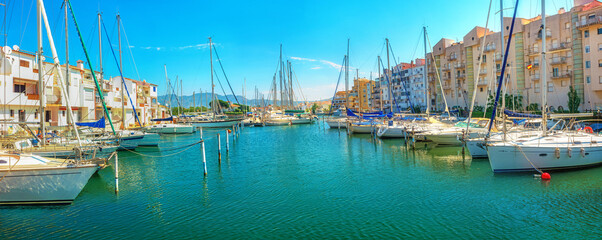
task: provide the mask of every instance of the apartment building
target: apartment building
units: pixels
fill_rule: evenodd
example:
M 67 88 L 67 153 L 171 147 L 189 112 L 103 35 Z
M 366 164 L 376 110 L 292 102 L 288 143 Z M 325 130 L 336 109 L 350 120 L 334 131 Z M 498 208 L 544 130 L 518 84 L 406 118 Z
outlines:
M 541 107 L 541 92 L 548 91 L 547 103 L 552 110 L 567 109 L 569 87 L 573 86 L 582 100 L 580 111 L 602 109 L 602 43 L 602 2 L 595 0 L 575 0 L 575 7 L 568 12 L 561 8 L 556 15 L 546 16 L 546 29 L 540 29 L 542 24 L 541 16 L 528 19 L 518 18 L 515 22 L 505 70 L 506 94 L 523 97 L 523 107 L 530 103 L 538 103 Z M 504 32 L 504 42 L 500 31 L 493 31 L 477 26 L 463 37 L 463 41 L 459 42 L 444 38 L 434 45 L 431 53 L 426 56 L 429 67 L 428 72 L 428 85 L 431 90 L 429 98 L 433 109 L 443 110 L 446 102 L 449 108 L 468 108 L 476 87 L 476 106 L 486 106 L 488 96 L 494 94 L 502 69 L 503 53 L 508 41 L 512 18 L 504 18 L 503 24 Z M 541 69 L 540 70 L 543 33 L 546 37 L 546 70 L 547 85 L 542 88 Z
M 67 95 L 76 121 L 92 121 L 101 118 L 104 114 L 98 91 L 93 79 L 92 73 L 89 69 L 85 69 L 83 61 L 77 61 L 77 66 L 69 66 L 68 71 L 63 64 L 61 69 L 64 79 L 69 71 L 69 79 L 65 81 L 67 94 L 63 94 L 57 69 L 53 63 L 43 62 L 43 69 L 39 71 L 35 53 L 20 50 L 16 45 L 13 49 L 5 46 L 2 57 L 3 67 L 1 68 L 0 85 L 4 90 L 0 91 L 0 101 L 2 101 L 1 118 L 5 120 L 24 122 L 39 122 L 40 118 L 39 108 L 40 104 L 40 96 L 44 95 L 45 105 L 45 121 L 48 126 L 64 126 L 68 124 L 67 116 Z M 142 124 L 149 123 L 151 118 L 160 117 L 163 111 L 157 100 L 157 85 L 126 78 L 126 83 Z M 121 113 L 116 110 L 121 109 L 121 100 L 119 91 L 121 86 L 120 78 L 101 79 L 101 73 L 95 72 L 112 118 L 116 120 L 121 120 Z M 125 126 L 133 126 L 135 122 L 129 102 L 125 105 L 129 108 L 131 117 L 126 119 Z M 44 84 L 40 89 L 39 72 L 43 73 Z

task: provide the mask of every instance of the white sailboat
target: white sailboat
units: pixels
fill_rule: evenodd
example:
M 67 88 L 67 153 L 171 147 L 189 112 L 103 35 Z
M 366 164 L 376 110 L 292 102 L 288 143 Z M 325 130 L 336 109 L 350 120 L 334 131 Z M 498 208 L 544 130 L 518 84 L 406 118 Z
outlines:
M 546 120 L 547 116 L 546 91 L 542 91 L 542 132 L 540 136 L 524 139 L 489 143 L 487 147 L 490 164 L 493 172 L 539 171 L 577 168 L 593 166 L 602 164 L 602 136 L 581 132 L 561 131 L 549 133 Z M 541 71 L 542 77 L 542 89 L 544 89 L 547 83 L 546 74 L 546 35 L 544 31 L 542 35 Z M 546 21 L 545 12 L 545 0 L 542 0 L 542 28 L 545 32 Z M 512 35 L 512 27 L 509 35 Z
M 0 153 L 0 204 L 67 204 L 72 202 L 76 198 L 87 183 L 90 178 L 99 168 L 98 164 L 69 164 L 64 161 L 32 155 L 23 154 L 19 155 Z

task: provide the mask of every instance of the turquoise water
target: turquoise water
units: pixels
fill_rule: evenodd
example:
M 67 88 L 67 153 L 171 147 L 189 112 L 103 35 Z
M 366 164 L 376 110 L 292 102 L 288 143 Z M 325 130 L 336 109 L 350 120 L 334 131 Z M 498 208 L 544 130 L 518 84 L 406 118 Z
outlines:
M 230 152 L 226 154 L 224 145 L 221 164 L 217 160 L 216 130 L 205 130 L 208 176 L 204 179 L 199 145 L 178 154 L 159 158 L 142 157 L 128 152 L 120 152 L 120 194 L 114 195 L 113 167 L 105 168 L 93 177 L 72 205 L 39 207 L 0 207 L 0 239 L 24 238 L 28 239 L 85 238 L 122 239 L 126 238 L 143 239 L 213 239 L 368 238 L 439 238 L 503 238 L 596 239 L 602 234 L 602 167 L 574 171 L 553 173 L 551 182 L 543 182 L 529 174 L 492 174 L 487 160 L 463 159 L 460 148 L 418 144 L 416 151 L 407 151 L 401 140 L 372 140 L 369 135 L 348 137 L 344 131 L 326 130 L 320 125 L 245 128 L 236 141 L 231 140 Z M 200 139 L 197 135 L 162 136 L 161 147 L 179 146 Z M 151 148 L 137 152 L 150 155 L 158 155 Z

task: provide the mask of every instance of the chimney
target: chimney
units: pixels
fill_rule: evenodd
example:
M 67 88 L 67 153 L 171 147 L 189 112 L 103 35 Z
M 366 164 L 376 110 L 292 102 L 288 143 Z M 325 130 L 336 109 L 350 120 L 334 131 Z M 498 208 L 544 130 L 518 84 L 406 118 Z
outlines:
M 572 6 L 579 6 L 587 4 L 592 2 L 595 0 L 574 0 L 574 5 Z
M 77 68 L 81 69 L 79 70 L 84 70 L 84 62 L 82 60 L 78 60 L 77 63 Z

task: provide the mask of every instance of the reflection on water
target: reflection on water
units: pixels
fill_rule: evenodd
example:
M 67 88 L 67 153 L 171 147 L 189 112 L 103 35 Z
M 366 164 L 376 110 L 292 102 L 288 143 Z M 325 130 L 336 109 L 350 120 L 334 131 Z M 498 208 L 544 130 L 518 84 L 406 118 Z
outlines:
M 217 155 L 216 130 L 204 129 L 208 176 L 204 177 L 199 145 L 169 157 L 173 152 L 157 152 L 151 149 L 137 150 L 139 154 L 120 151 L 120 194 L 115 197 L 113 169 L 109 166 L 93 177 L 73 205 L 60 207 L 0 207 L 0 238 L 22 237 L 27 238 L 162 238 L 271 238 L 500 238 L 525 238 L 546 236 L 552 238 L 587 238 L 600 236 L 602 168 L 553 173 L 551 182 L 542 182 L 529 174 L 492 174 L 487 160 L 473 160 L 462 154 L 462 147 L 437 146 L 430 143 L 417 143 L 414 149 L 408 148 L 402 139 L 375 139 L 369 134 L 348 136 L 345 130 L 331 130 L 320 123 L 311 125 L 247 128 L 235 139 L 230 138 L 230 152 L 226 153 L 222 129 L 222 160 L 220 165 Z M 161 147 L 165 149 L 190 143 L 200 139 L 198 134 L 162 136 Z

